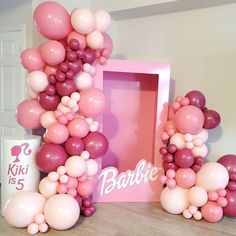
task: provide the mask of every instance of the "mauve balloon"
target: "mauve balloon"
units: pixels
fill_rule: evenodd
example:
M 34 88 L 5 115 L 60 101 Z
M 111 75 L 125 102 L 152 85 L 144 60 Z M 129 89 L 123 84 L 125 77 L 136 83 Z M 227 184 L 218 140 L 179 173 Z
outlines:
M 236 155 L 225 155 L 223 156 L 217 160 L 217 162 L 223 165 L 228 171 L 229 172 L 236 172 Z
M 90 48 L 85 48 L 83 58 L 83 62 L 86 63 L 92 64 L 95 60 L 96 56 L 95 54 L 95 50 L 94 50 Z
M 61 96 L 69 96 L 74 92 L 77 90 L 76 86 L 73 80 L 70 80 L 68 79 L 63 82 L 58 82 L 56 83 L 56 87 L 57 93 Z
M 45 92 L 41 92 L 43 93 L 40 93 L 38 98 L 39 102 L 43 109 L 44 108 L 46 110 L 55 110 L 60 102 L 60 98 L 57 94 L 50 96 Z
M 70 71 L 71 70 L 76 74 L 81 71 L 82 67 L 82 61 L 79 59 L 73 62 L 69 62 L 69 65 L 68 63 L 69 66 Z
M 236 191 L 231 191 L 227 189 L 227 193 L 226 198 L 228 203 L 226 207 L 223 208 L 224 214 L 225 215 L 231 217 L 236 217 Z
M 175 161 L 178 166 L 182 168 L 188 168 L 192 166 L 194 162 L 194 157 L 191 150 L 186 148 L 182 148 L 184 149 L 179 150 L 176 152 L 174 158 L 175 156 Z
M 184 96 L 187 98 L 189 98 L 190 102 L 190 106 L 191 105 L 197 106 L 199 109 L 203 110 L 205 106 L 206 102 L 205 96 L 199 91 L 195 90 L 193 90 L 191 91 Z
M 212 110 L 207 110 L 207 109 L 203 111 L 204 117 L 204 123 L 203 128 L 208 129 L 212 129 L 216 127 L 220 124 L 221 120 L 221 117 L 220 116 L 216 111 Z
M 90 158 L 95 159 L 100 157 L 104 155 L 106 152 L 108 148 L 108 142 L 106 138 L 102 133 L 98 132 L 90 132 L 83 140 L 85 146 L 85 150 L 87 150 L 90 154 Z
M 67 158 L 68 158 L 68 154 L 66 153 L 64 149 L 61 145 L 48 143 L 47 144 L 43 144 L 38 150 L 36 154 L 36 163 L 40 171 L 47 173 L 49 173 L 50 171 L 54 171 L 58 168 L 56 167 L 62 166 L 64 165 Z
M 68 154 L 72 156 L 73 155 L 80 155 L 84 149 L 84 144 L 82 140 L 78 137 L 70 137 L 65 143 L 65 149 Z

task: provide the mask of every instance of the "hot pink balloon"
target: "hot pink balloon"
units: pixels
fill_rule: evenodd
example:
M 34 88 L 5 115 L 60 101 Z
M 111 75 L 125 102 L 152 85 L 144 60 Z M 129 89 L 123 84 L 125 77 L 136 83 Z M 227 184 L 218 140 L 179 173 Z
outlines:
M 105 98 L 104 93 L 100 90 L 96 88 L 92 88 L 81 91 L 80 93 L 81 99 L 80 97 L 79 105 L 80 111 L 79 109 L 80 114 L 81 114 L 86 117 L 93 117 L 99 115 L 104 111 L 105 107 Z
M 46 137 L 53 143 L 57 144 L 61 144 L 65 142 L 68 138 L 69 136 L 69 132 L 66 126 L 59 123 L 53 123 L 47 128 L 46 133 Z
M 37 129 L 41 127 L 40 118 L 41 116 L 45 111 L 40 105 L 38 101 L 36 100 L 27 99 L 29 100 L 25 100 L 18 105 L 16 109 L 16 119 L 19 124 L 23 127 L 27 129 Z
M 43 59 L 47 64 L 51 66 L 55 66 L 59 64 L 64 61 L 65 57 L 65 49 L 63 45 L 57 41 L 53 40 L 51 41 L 49 41 L 41 45 L 40 49 L 40 53 Z
M 204 219 L 209 222 L 213 223 L 217 222 L 221 220 L 223 216 L 223 211 L 222 207 L 218 206 L 219 205 L 215 202 L 208 201 L 201 209 L 201 212 Z
M 67 39 L 68 45 L 71 39 L 75 39 L 78 40 L 79 44 L 79 48 L 82 49 L 84 49 L 86 46 L 86 40 L 84 35 L 77 33 L 79 32 L 73 31 L 68 35 Z
M 89 126 L 87 122 L 87 121 L 81 118 L 77 118 L 73 120 L 68 124 L 68 128 L 70 135 L 70 136 L 79 137 L 77 138 L 82 138 L 86 136 L 88 134 L 89 130 Z
M 70 21 L 70 16 L 63 6 L 55 2 L 48 2 L 50 1 L 42 3 L 38 5 L 34 12 L 34 22 L 37 29 L 43 36 L 49 39 L 59 40 L 64 38 L 72 31 L 72 27 Z
M 175 179 L 177 183 L 177 185 L 183 188 L 187 188 L 186 189 L 190 188 L 195 185 L 196 181 L 196 176 L 195 172 L 191 169 L 190 168 L 186 168 L 186 169 L 181 168 L 177 170 L 176 173 Z
M 184 134 L 188 133 L 192 134 L 196 134 L 202 129 L 204 122 L 204 117 L 203 113 L 200 109 L 195 106 L 191 105 L 187 106 L 185 106 L 181 108 L 176 112 L 175 119 L 174 119 L 176 127 L 180 132 Z
M 44 68 L 45 64 L 38 50 L 33 48 L 28 48 L 23 51 L 20 56 L 21 62 L 21 63 L 25 69 L 27 69 L 29 72 L 37 70 L 42 70 Z

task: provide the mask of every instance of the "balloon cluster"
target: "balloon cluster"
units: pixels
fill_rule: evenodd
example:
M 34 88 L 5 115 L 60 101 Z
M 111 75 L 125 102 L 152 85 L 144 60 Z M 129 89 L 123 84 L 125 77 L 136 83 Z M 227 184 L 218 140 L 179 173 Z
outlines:
M 96 72 L 96 64 L 105 64 L 112 51 L 112 40 L 106 32 L 110 25 L 111 20 L 110 16 L 106 11 L 100 10 L 94 12 L 80 7 L 72 11 L 71 15 L 59 4 L 55 2 L 45 2 L 37 6 L 33 15 L 36 28 L 48 41 L 44 42 L 37 48 L 27 48 L 21 54 L 21 64 L 29 73 L 27 80 L 27 94 L 29 98 L 18 105 L 16 111 L 16 118 L 19 124 L 25 128 L 30 129 L 44 128 L 43 141 L 36 154 L 36 163 L 40 171 L 49 174 L 40 181 L 39 188 L 39 193 L 29 192 L 19 192 L 9 200 L 4 209 L 4 216 L 9 223 L 17 227 L 27 227 L 30 234 L 47 231 L 48 226 L 60 230 L 68 229 L 76 223 L 81 212 L 84 216 L 90 216 L 97 210 L 91 201 L 95 183 L 95 177 L 99 168 L 95 159 L 101 157 L 107 152 L 108 142 L 105 136 L 98 131 L 98 123 L 94 118 L 103 113 L 105 106 L 105 97 L 102 91 L 94 87 L 93 77 Z
M 166 187 L 162 190 L 160 199 L 162 207 L 171 214 L 182 214 L 185 218 L 189 219 L 193 217 L 196 220 L 204 219 L 209 222 L 215 222 L 220 221 L 224 214 L 232 217 L 236 217 L 236 155 L 227 155 L 222 157 L 216 162 L 209 162 L 204 164 L 208 151 L 206 144 L 208 137 L 207 129 L 212 129 L 216 127 L 220 124 L 221 119 L 219 115 L 216 111 L 207 109 L 205 96 L 199 91 L 194 90 L 186 94 L 185 97 L 176 97 L 175 102 L 170 105 L 169 114 L 169 119 L 164 125 L 164 129 L 161 137 L 165 145 L 159 150 L 163 158 L 163 168 L 166 174 L 160 177 L 160 181 Z

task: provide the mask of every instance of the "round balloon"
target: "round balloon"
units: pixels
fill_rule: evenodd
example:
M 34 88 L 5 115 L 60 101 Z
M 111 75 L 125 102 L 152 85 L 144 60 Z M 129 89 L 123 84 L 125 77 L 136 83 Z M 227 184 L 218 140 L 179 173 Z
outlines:
M 66 171 L 69 176 L 74 177 L 79 177 L 85 174 L 87 170 L 87 165 L 84 159 L 80 156 L 72 156 L 68 158 L 65 164 Z
M 53 39 L 57 40 L 65 38 L 72 30 L 71 24 L 70 21 L 70 16 L 63 6 L 55 2 L 51 2 L 47 1 L 47 2 L 42 3 L 36 7 L 33 17 L 36 28 L 43 36 L 49 39 Z
M 56 95 L 58 94 L 50 95 L 49 95 L 45 92 L 43 92 L 39 94 L 38 99 L 39 102 L 42 107 L 43 108 L 48 111 L 52 110 L 51 111 L 55 110 L 60 102 L 60 96 Z
M 76 155 L 80 155 L 84 149 L 84 144 L 82 140 L 78 137 L 70 137 L 70 139 L 69 137 L 65 143 L 65 149 L 67 153 L 71 156 Z
M 200 187 L 196 186 L 195 186 L 191 188 L 188 193 L 188 199 L 191 205 L 196 207 L 200 207 L 206 204 L 208 200 L 208 196 L 206 190 Z
M 79 205 L 75 199 L 71 196 L 67 194 L 57 194 L 48 199 L 45 205 L 44 210 L 44 214 L 46 221 L 48 225 L 55 229 L 60 230 L 65 230 L 70 228 L 76 223 L 79 218 L 80 213 L 80 209 Z
M 41 116 L 45 111 L 40 105 L 38 101 L 36 100 L 27 99 L 29 100 L 25 100 L 18 105 L 16 109 L 16 113 L 15 114 L 17 122 L 23 127 L 27 129 L 37 129 L 41 127 L 40 118 Z
M 236 191 L 231 191 L 227 189 L 226 200 L 227 198 L 227 206 L 223 208 L 224 214 L 225 215 L 229 217 L 236 217 Z
M 35 215 L 42 213 L 46 200 L 42 195 L 37 192 L 23 191 L 19 191 L 10 198 L 6 203 L 3 210 L 3 215 L 8 223 L 18 228 L 23 228 L 34 222 L 34 219 Z
M 190 168 L 179 168 L 176 172 L 175 180 L 176 180 L 177 185 L 183 188 L 185 188 L 187 189 L 195 185 L 196 181 L 196 175 L 194 171 Z
M 192 166 L 194 162 L 194 158 L 193 154 L 191 150 L 187 148 L 182 148 L 184 149 L 177 150 L 177 151 L 174 156 L 176 164 L 180 167 L 183 168 L 188 168 Z
M 107 31 L 109 27 L 111 22 L 111 18 L 109 13 L 103 10 L 98 10 L 94 12 L 94 15 L 96 23 L 96 29 L 101 32 L 105 32 Z
M 70 122 L 68 125 L 68 129 L 71 136 L 76 137 L 83 138 L 88 134 L 89 130 L 89 126 L 86 120 L 81 118 L 76 118 L 71 121 Z
M 230 155 L 225 155 L 218 159 L 217 162 L 221 164 L 227 169 L 229 173 L 232 172 L 236 172 L 236 155 L 232 155 L 228 154 Z
M 65 142 L 68 138 L 69 136 L 69 132 L 67 127 L 66 126 L 59 123 L 52 123 L 47 129 L 45 134 L 48 140 L 53 143 L 57 144 L 61 144 Z
M 47 76 L 44 72 L 40 71 L 35 71 L 31 72 L 28 76 L 28 83 L 30 87 L 33 91 L 38 93 L 44 91 L 48 85 L 49 84 L 48 81 Z
M 58 181 L 57 183 L 57 181 L 53 182 L 48 179 L 48 177 L 45 177 L 40 181 L 39 186 L 39 191 L 42 195 L 43 196 L 47 199 L 56 194 L 57 194 Z
M 202 110 L 205 108 L 206 101 L 205 97 L 202 92 L 195 90 L 193 90 L 189 92 L 184 96 L 190 100 L 190 105 L 196 106 L 197 107 Z
M 201 212 L 204 219 L 209 222 L 213 223 L 217 222 L 221 220 L 223 216 L 223 212 L 222 207 L 218 206 L 219 205 L 215 202 L 209 201 L 201 208 Z
M 204 117 L 204 123 L 203 127 L 206 129 L 212 129 L 216 127 L 220 124 L 221 120 L 221 118 L 219 114 L 215 111 L 213 110 L 209 110 L 207 109 L 203 111 Z

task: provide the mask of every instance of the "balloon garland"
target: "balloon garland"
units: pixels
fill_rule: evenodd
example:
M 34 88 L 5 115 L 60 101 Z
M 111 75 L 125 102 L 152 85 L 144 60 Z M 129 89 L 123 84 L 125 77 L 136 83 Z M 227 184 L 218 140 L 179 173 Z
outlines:
M 221 220 L 224 215 L 232 217 L 236 217 L 236 155 L 226 155 L 220 158 L 215 162 L 204 163 L 209 150 L 205 144 L 208 138 L 208 133 L 207 129 L 212 129 L 218 126 L 221 120 L 220 116 L 216 111 L 205 108 L 206 100 L 204 95 L 199 91 L 192 90 L 183 97 L 177 97 L 174 102 L 170 105 L 169 114 L 169 119 L 164 126 L 164 130 L 162 134 L 162 140 L 166 145 L 159 150 L 163 158 L 163 168 L 166 174 L 161 177 L 161 181 L 165 187 L 161 192 L 160 201 L 163 208 L 168 212 L 172 214 L 182 214 L 185 218 L 189 219 L 193 217 L 196 220 L 204 219 L 209 222 L 217 222 Z
M 34 21 L 36 29 L 48 40 L 37 48 L 27 48 L 21 54 L 21 64 L 29 73 L 27 81 L 27 94 L 29 98 L 18 105 L 16 111 L 16 121 L 25 128 L 30 129 L 44 128 L 43 141 L 36 154 L 36 164 L 40 171 L 48 174 L 39 182 L 39 193 L 35 192 L 19 191 L 5 205 L 3 214 L 7 222 L 16 227 L 20 228 L 27 227 L 28 233 L 33 234 L 47 231 L 49 226 L 58 230 L 65 230 L 71 227 L 78 221 L 80 213 L 86 216 L 90 216 L 97 210 L 91 201 L 95 183 L 95 177 L 98 171 L 98 165 L 95 159 L 103 156 L 108 149 L 108 142 L 105 136 L 98 131 L 99 123 L 93 119 L 104 111 L 105 103 L 105 97 L 102 91 L 94 87 L 93 77 L 96 72 L 96 63 L 105 64 L 112 51 L 112 41 L 106 32 L 110 25 L 111 20 L 110 16 L 106 11 L 100 10 L 94 12 L 80 7 L 72 11 L 71 15 L 59 4 L 55 2 L 45 2 L 37 6 L 34 12 Z

